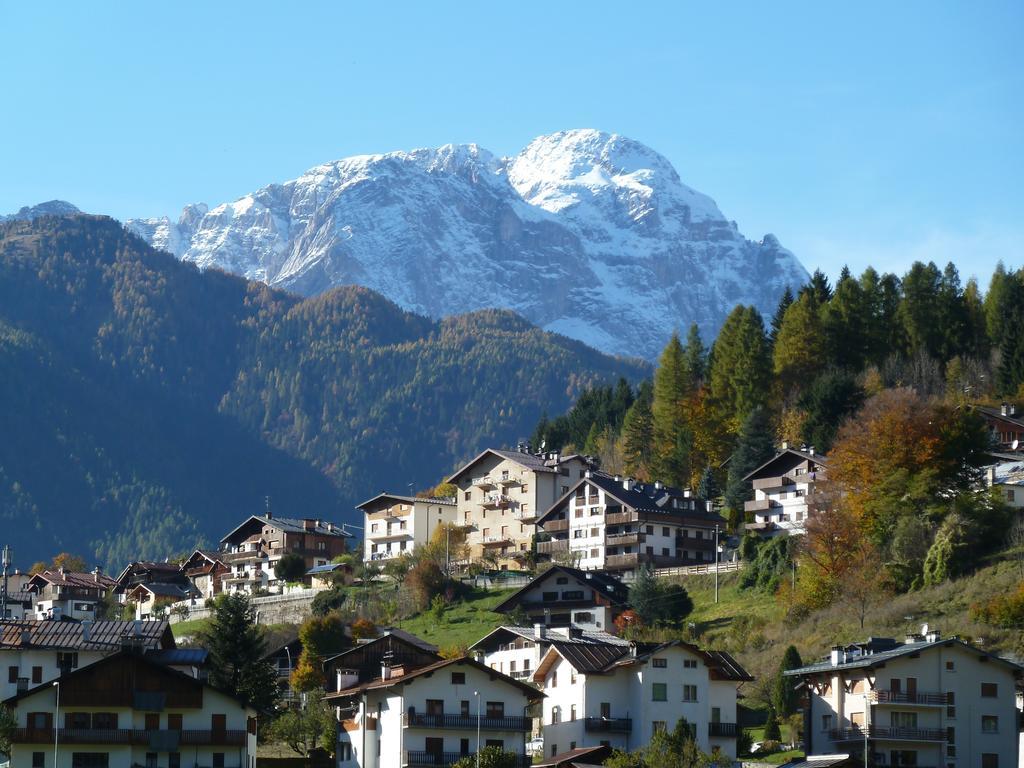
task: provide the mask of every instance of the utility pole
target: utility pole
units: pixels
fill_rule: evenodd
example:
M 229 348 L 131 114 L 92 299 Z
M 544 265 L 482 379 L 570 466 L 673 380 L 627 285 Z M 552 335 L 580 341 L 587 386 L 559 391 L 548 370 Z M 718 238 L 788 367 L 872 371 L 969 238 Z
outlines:
M 719 527 L 716 523 L 715 530 L 715 603 L 719 603 Z
M 5 544 L 2 551 L 2 556 L 0 556 L 0 562 L 2 562 L 3 590 L 2 595 L 0 595 L 0 620 L 6 619 L 7 615 L 8 589 L 8 571 L 11 560 L 11 551 L 9 546 Z

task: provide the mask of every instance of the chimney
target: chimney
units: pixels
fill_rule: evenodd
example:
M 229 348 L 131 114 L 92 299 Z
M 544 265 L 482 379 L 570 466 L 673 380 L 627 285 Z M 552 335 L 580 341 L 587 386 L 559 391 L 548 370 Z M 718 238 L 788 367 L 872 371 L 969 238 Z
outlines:
M 133 621 L 133 637 L 140 638 L 142 633 L 142 621 L 138 619 Z
M 304 530 L 311 531 L 315 530 L 317 522 L 316 520 L 308 519 L 303 519 Z
M 381 680 L 387 681 L 391 679 L 391 667 L 386 663 L 382 663 L 381 672 Z
M 31 643 L 31 631 L 28 629 L 23 629 L 20 636 L 20 646 L 29 646 Z
M 1001 404 L 1001 415 L 1003 416 L 1007 416 L 1009 408 L 1008 404 L 1004 402 L 1004 403 Z
M 82 634 L 82 642 L 87 643 L 91 642 L 91 632 L 93 624 L 93 620 L 86 619 L 81 622 Z
M 789 449 L 789 445 L 788 441 L 782 441 L 781 444 L 781 448 L 784 452 L 785 451 Z
M 809 455 L 814 456 L 815 454 L 815 449 L 813 445 L 811 445 L 808 450 Z
M 831 651 L 830 659 L 832 666 L 836 666 L 840 664 L 845 663 L 846 659 L 845 651 L 842 646 L 834 646 Z
M 1015 416 L 1016 414 L 1016 405 L 1012 403 L 1010 404 L 1009 405 L 1009 415 L 1011 416 Z
M 534 623 L 534 638 L 539 641 L 543 639 L 543 633 L 544 625 L 540 623 Z
M 588 468 L 585 472 L 584 477 L 588 479 L 592 478 L 592 471 Z
M 930 628 L 925 632 L 923 633 L 926 641 L 930 643 L 938 642 L 941 638 L 940 632 L 938 628 Z
M 99 577 L 101 573 L 99 566 L 97 566 L 93 569 L 92 573 L 94 580 L 97 584 L 99 581 Z
M 986 473 L 987 485 L 991 488 L 995 483 L 995 474 L 996 468 L 994 464 L 990 466 L 986 467 Z
M 622 481 L 622 476 L 617 474 L 614 477 L 614 481 L 617 483 Z
M 627 477 L 622 482 L 622 487 L 627 491 L 633 490 L 632 489 L 634 481 L 633 478 Z

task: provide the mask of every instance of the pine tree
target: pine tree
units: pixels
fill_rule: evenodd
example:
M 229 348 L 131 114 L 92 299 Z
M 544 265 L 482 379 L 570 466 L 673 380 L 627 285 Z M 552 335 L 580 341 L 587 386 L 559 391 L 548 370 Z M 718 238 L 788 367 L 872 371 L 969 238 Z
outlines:
M 706 466 L 702 473 L 700 481 L 696 487 L 695 494 L 698 499 L 709 502 L 714 502 L 720 496 L 720 489 L 711 466 Z
M 707 351 L 703 343 L 697 324 L 693 322 L 689 329 L 684 354 L 685 365 L 688 371 L 692 387 L 698 387 L 705 380 L 707 361 Z
M 787 285 L 771 321 L 769 333 L 770 342 L 773 347 L 776 342 L 777 338 L 786 311 L 794 301 L 794 297 L 791 288 Z
M 653 396 L 651 383 L 645 380 L 639 387 L 635 402 L 627 412 L 622 426 L 622 448 L 626 472 L 640 479 L 647 481 L 651 479 L 652 450 L 654 442 L 653 421 L 651 406 Z
M 809 293 L 816 305 L 820 307 L 826 304 L 832 298 L 832 289 L 827 277 L 820 269 L 816 269 L 811 278 L 810 282 L 800 290 L 798 297 Z
M 907 340 L 907 354 L 912 357 L 922 352 L 935 359 L 941 352 L 942 342 L 942 325 L 940 291 L 942 276 L 934 263 L 924 264 L 916 261 L 902 280 L 903 297 L 899 307 L 899 319 Z
M 728 432 L 735 434 L 746 417 L 753 409 L 767 404 L 771 383 L 771 357 L 762 319 L 756 308 L 738 306 L 728 316 L 714 345 L 709 376 L 709 386 L 712 399 Z
M 847 271 L 847 275 L 838 282 L 832 298 L 822 310 L 822 328 L 827 341 L 827 356 L 822 358 L 820 369 L 833 364 L 845 369 L 857 372 L 863 369 L 869 351 L 867 346 L 869 339 L 867 332 L 868 328 L 869 313 L 861 283 L 849 276 Z
M 267 648 L 262 634 L 255 623 L 255 610 L 246 596 L 239 594 L 225 594 L 216 599 L 210 626 L 201 634 L 203 645 L 209 650 L 210 683 L 233 693 L 257 709 L 268 711 L 272 709 L 278 697 L 277 677 L 275 671 L 264 659 Z
M 653 453 L 653 470 L 656 477 L 669 484 L 682 484 L 687 476 L 689 452 L 687 434 L 688 430 L 684 405 L 692 383 L 686 365 L 683 348 L 677 333 L 673 335 L 662 353 L 654 378 L 652 412 L 654 444 Z
M 783 718 L 789 717 L 797 711 L 799 704 L 799 696 L 796 690 L 797 679 L 783 676 L 783 673 L 790 670 L 800 668 L 803 664 L 800 654 L 794 646 L 790 645 L 786 650 L 781 661 L 774 682 L 772 696 L 774 709 Z
M 1007 278 L 1003 300 L 1005 313 L 999 325 L 1001 334 L 999 341 L 1000 355 L 1000 362 L 997 374 L 997 386 L 1002 395 L 1017 396 L 1024 385 L 1024 269 Z
M 1003 336 L 1003 325 L 1007 312 L 1007 295 L 1012 278 L 1007 272 L 1004 265 L 1001 261 L 997 264 L 984 299 L 984 307 L 987 335 L 993 347 L 998 348 L 1001 344 Z
M 737 443 L 737 447 L 732 456 L 728 468 L 728 475 L 725 493 L 725 502 L 730 512 L 730 522 L 734 528 L 743 520 L 743 512 L 744 502 L 752 498 L 753 493 L 749 482 L 742 480 L 746 475 L 775 455 L 774 433 L 770 417 L 767 409 L 759 408 L 751 412 L 742 426 Z

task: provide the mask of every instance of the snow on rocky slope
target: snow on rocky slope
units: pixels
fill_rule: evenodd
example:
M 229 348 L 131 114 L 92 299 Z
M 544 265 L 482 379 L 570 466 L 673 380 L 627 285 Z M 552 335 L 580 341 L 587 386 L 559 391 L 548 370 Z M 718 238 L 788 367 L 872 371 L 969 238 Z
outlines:
M 341 284 L 364 284 L 410 310 L 435 317 L 489 307 L 511 308 L 540 326 L 583 341 L 603 351 L 654 359 L 674 329 L 684 331 L 694 320 L 709 340 L 736 303 L 753 304 L 770 315 L 786 285 L 797 286 L 808 278 L 803 266 L 770 234 L 757 243 L 744 238 L 710 198 L 684 185 L 668 160 L 649 148 L 622 136 L 590 130 L 575 130 L 539 137 L 514 158 L 498 158 L 474 144 L 352 157 L 312 168 L 296 180 L 270 186 L 220 206 L 188 205 L 176 223 L 168 218 L 130 220 L 126 225 L 156 246 L 203 267 L 214 266 L 307 295 Z

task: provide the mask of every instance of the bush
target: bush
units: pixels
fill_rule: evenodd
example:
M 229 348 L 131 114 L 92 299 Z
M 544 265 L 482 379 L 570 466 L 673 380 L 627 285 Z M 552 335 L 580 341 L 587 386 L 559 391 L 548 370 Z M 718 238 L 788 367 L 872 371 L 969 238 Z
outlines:
M 350 633 L 353 640 L 370 639 L 377 637 L 378 630 L 375 624 L 370 620 L 363 618 L 359 618 L 352 622 L 350 629 Z
M 442 594 L 445 583 L 445 576 L 442 570 L 435 562 L 428 560 L 422 560 L 407 572 L 405 579 L 405 585 L 410 589 L 416 600 L 418 610 L 424 610 L 431 602 L 435 596 Z
M 971 606 L 971 614 L 974 619 L 995 626 L 1011 629 L 1024 628 L 1024 581 L 1014 591 L 1004 595 L 997 595 L 984 603 L 977 603 Z
M 274 571 L 276 578 L 287 582 L 292 582 L 301 581 L 305 575 L 307 570 L 306 564 L 303 557 L 295 553 L 287 553 L 281 557 L 275 566 Z
M 322 591 L 315 595 L 311 603 L 311 610 L 314 616 L 325 616 L 330 613 L 340 609 L 346 601 L 346 593 L 342 590 L 335 586 L 330 589 Z

